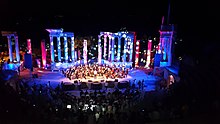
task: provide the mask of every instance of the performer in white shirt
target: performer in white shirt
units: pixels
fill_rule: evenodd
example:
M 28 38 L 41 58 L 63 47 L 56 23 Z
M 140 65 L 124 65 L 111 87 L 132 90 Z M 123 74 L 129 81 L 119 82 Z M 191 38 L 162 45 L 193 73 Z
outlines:
M 96 79 L 97 73 L 96 69 L 94 72 L 94 79 Z

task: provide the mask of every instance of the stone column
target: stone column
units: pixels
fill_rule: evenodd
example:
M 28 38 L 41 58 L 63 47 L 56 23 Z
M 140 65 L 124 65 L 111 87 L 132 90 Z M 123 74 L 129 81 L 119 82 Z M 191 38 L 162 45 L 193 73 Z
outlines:
M 168 44 L 167 42 L 168 48 L 168 66 L 171 66 L 172 64 L 172 41 L 173 35 L 171 33 L 171 36 L 168 40 Z
M 15 36 L 15 42 L 16 56 L 17 62 L 20 62 L 20 53 L 18 40 L 18 36 Z
M 129 39 L 130 41 L 130 45 L 129 58 L 129 62 L 132 62 L 133 55 L 133 51 L 134 41 L 133 39 Z
M 75 61 L 79 60 L 78 59 L 77 56 L 77 52 L 76 50 L 74 54 L 75 56 Z
M 65 62 L 68 62 L 68 47 L 67 38 L 68 37 L 64 36 L 64 52 L 65 58 Z
M 51 63 L 54 63 L 54 47 L 53 40 L 53 36 L 50 35 L 50 44 L 51 58 Z
M 60 36 L 57 36 L 57 46 L 58 58 L 58 62 L 61 62 L 61 47 Z
M 31 54 L 32 54 L 31 39 L 27 39 L 27 48 L 28 52 L 26 53 Z
M 126 37 L 124 41 L 124 45 L 123 58 L 123 62 L 126 62 L 126 58 L 127 48 L 127 39 Z
M 106 60 L 106 56 L 108 55 L 106 55 L 107 49 L 107 35 L 104 35 L 104 55 L 103 56 L 104 60 Z
M 84 40 L 83 45 L 83 53 L 84 63 L 86 66 L 87 62 L 87 40 Z
M 9 57 L 11 63 L 12 61 L 13 63 L 13 57 L 12 48 L 12 44 L 11 35 L 9 35 L 8 37 L 7 35 L 8 41 Z
M 46 67 L 46 52 L 45 41 L 43 40 L 42 39 L 41 44 L 42 58 L 42 65 L 45 70 Z
M 114 48 L 115 44 L 114 41 L 114 37 L 112 37 L 111 48 L 112 52 L 111 50 L 111 61 L 114 61 L 115 50 L 114 52 L 115 46 Z
M 139 52 L 140 40 L 136 40 L 138 41 L 134 43 L 136 43 L 135 46 L 135 67 L 138 67 L 139 59 Z
M 112 60 L 111 59 L 111 53 L 112 55 L 111 46 L 112 48 L 111 43 L 111 35 L 109 35 L 109 43 L 108 56 L 108 61 Z
M 118 37 L 118 45 L 117 58 L 118 63 L 120 61 L 121 51 L 121 37 Z
M 152 40 L 148 40 L 148 45 L 147 56 L 146 65 L 144 66 L 149 67 L 151 58 L 151 50 L 152 44 Z
M 101 35 L 98 35 L 98 64 L 101 64 L 102 54 L 101 41 Z
M 74 50 L 75 52 L 74 47 L 74 36 L 72 36 L 71 39 L 71 55 L 72 61 L 76 61 L 75 60 L 74 56 L 75 54 Z

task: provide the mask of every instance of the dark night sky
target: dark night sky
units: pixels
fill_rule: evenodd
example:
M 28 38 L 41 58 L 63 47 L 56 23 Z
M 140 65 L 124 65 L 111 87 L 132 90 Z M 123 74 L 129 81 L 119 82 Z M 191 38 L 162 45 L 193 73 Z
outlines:
M 138 35 L 146 34 L 152 36 L 157 36 L 159 35 L 158 31 L 161 23 L 161 19 L 163 15 L 167 16 L 168 0 L 157 0 L 147 1 L 137 0 L 128 2 L 124 0 L 112 1 L 105 1 L 89 0 L 91 1 L 80 0 L 80 2 L 72 1 L 72 2 L 63 0 L 61 1 L 48 2 L 34 1 L 23 1 L 1 0 L 0 9 L 1 14 L 0 21 L 0 30 L 14 30 L 21 34 L 18 36 L 25 39 L 28 37 L 32 38 L 35 42 L 48 36 L 45 30 L 47 28 L 64 28 L 64 31 L 68 31 L 73 32 L 77 35 L 86 34 L 96 35 L 101 31 L 117 32 L 121 27 L 127 27 L 127 30 L 136 31 Z M 203 45 L 204 42 L 217 42 L 219 33 L 218 29 L 220 28 L 219 10 L 217 4 L 218 3 L 207 3 L 203 2 L 195 3 L 185 0 L 176 0 L 178 1 L 171 0 L 171 5 L 170 22 L 177 25 L 177 36 L 183 38 L 185 44 L 189 49 L 193 50 L 193 47 L 200 47 L 197 45 Z

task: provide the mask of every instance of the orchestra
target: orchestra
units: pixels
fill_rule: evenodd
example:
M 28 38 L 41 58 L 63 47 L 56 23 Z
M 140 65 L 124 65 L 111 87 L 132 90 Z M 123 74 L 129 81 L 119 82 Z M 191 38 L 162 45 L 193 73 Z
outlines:
M 88 64 L 90 65 L 86 65 L 74 66 L 67 69 L 64 71 L 63 69 L 62 71 L 65 77 L 69 78 L 70 80 L 75 79 L 88 79 L 92 78 L 96 79 L 99 76 L 103 77 L 101 78 L 110 79 L 123 78 L 127 77 L 128 73 L 129 70 L 124 67 L 119 68 L 114 65 L 113 66 L 105 65 L 91 64 L 93 65 Z

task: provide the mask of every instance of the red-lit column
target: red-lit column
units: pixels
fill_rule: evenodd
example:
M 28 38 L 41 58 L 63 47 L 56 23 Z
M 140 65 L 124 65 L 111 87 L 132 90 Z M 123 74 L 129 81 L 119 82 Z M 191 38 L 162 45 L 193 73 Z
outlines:
M 149 67 L 151 58 L 151 50 L 152 44 L 152 40 L 148 40 L 148 45 L 147 56 L 146 67 Z
M 45 70 L 46 66 L 46 52 L 45 41 L 43 40 L 42 39 L 41 44 L 42 58 L 42 66 Z
M 135 49 L 135 67 L 138 67 L 139 59 L 139 50 L 140 44 L 140 40 L 137 40 L 135 46 L 136 46 Z
M 27 39 L 27 48 L 28 52 L 26 53 L 31 54 L 32 54 L 31 41 L 31 39 Z

